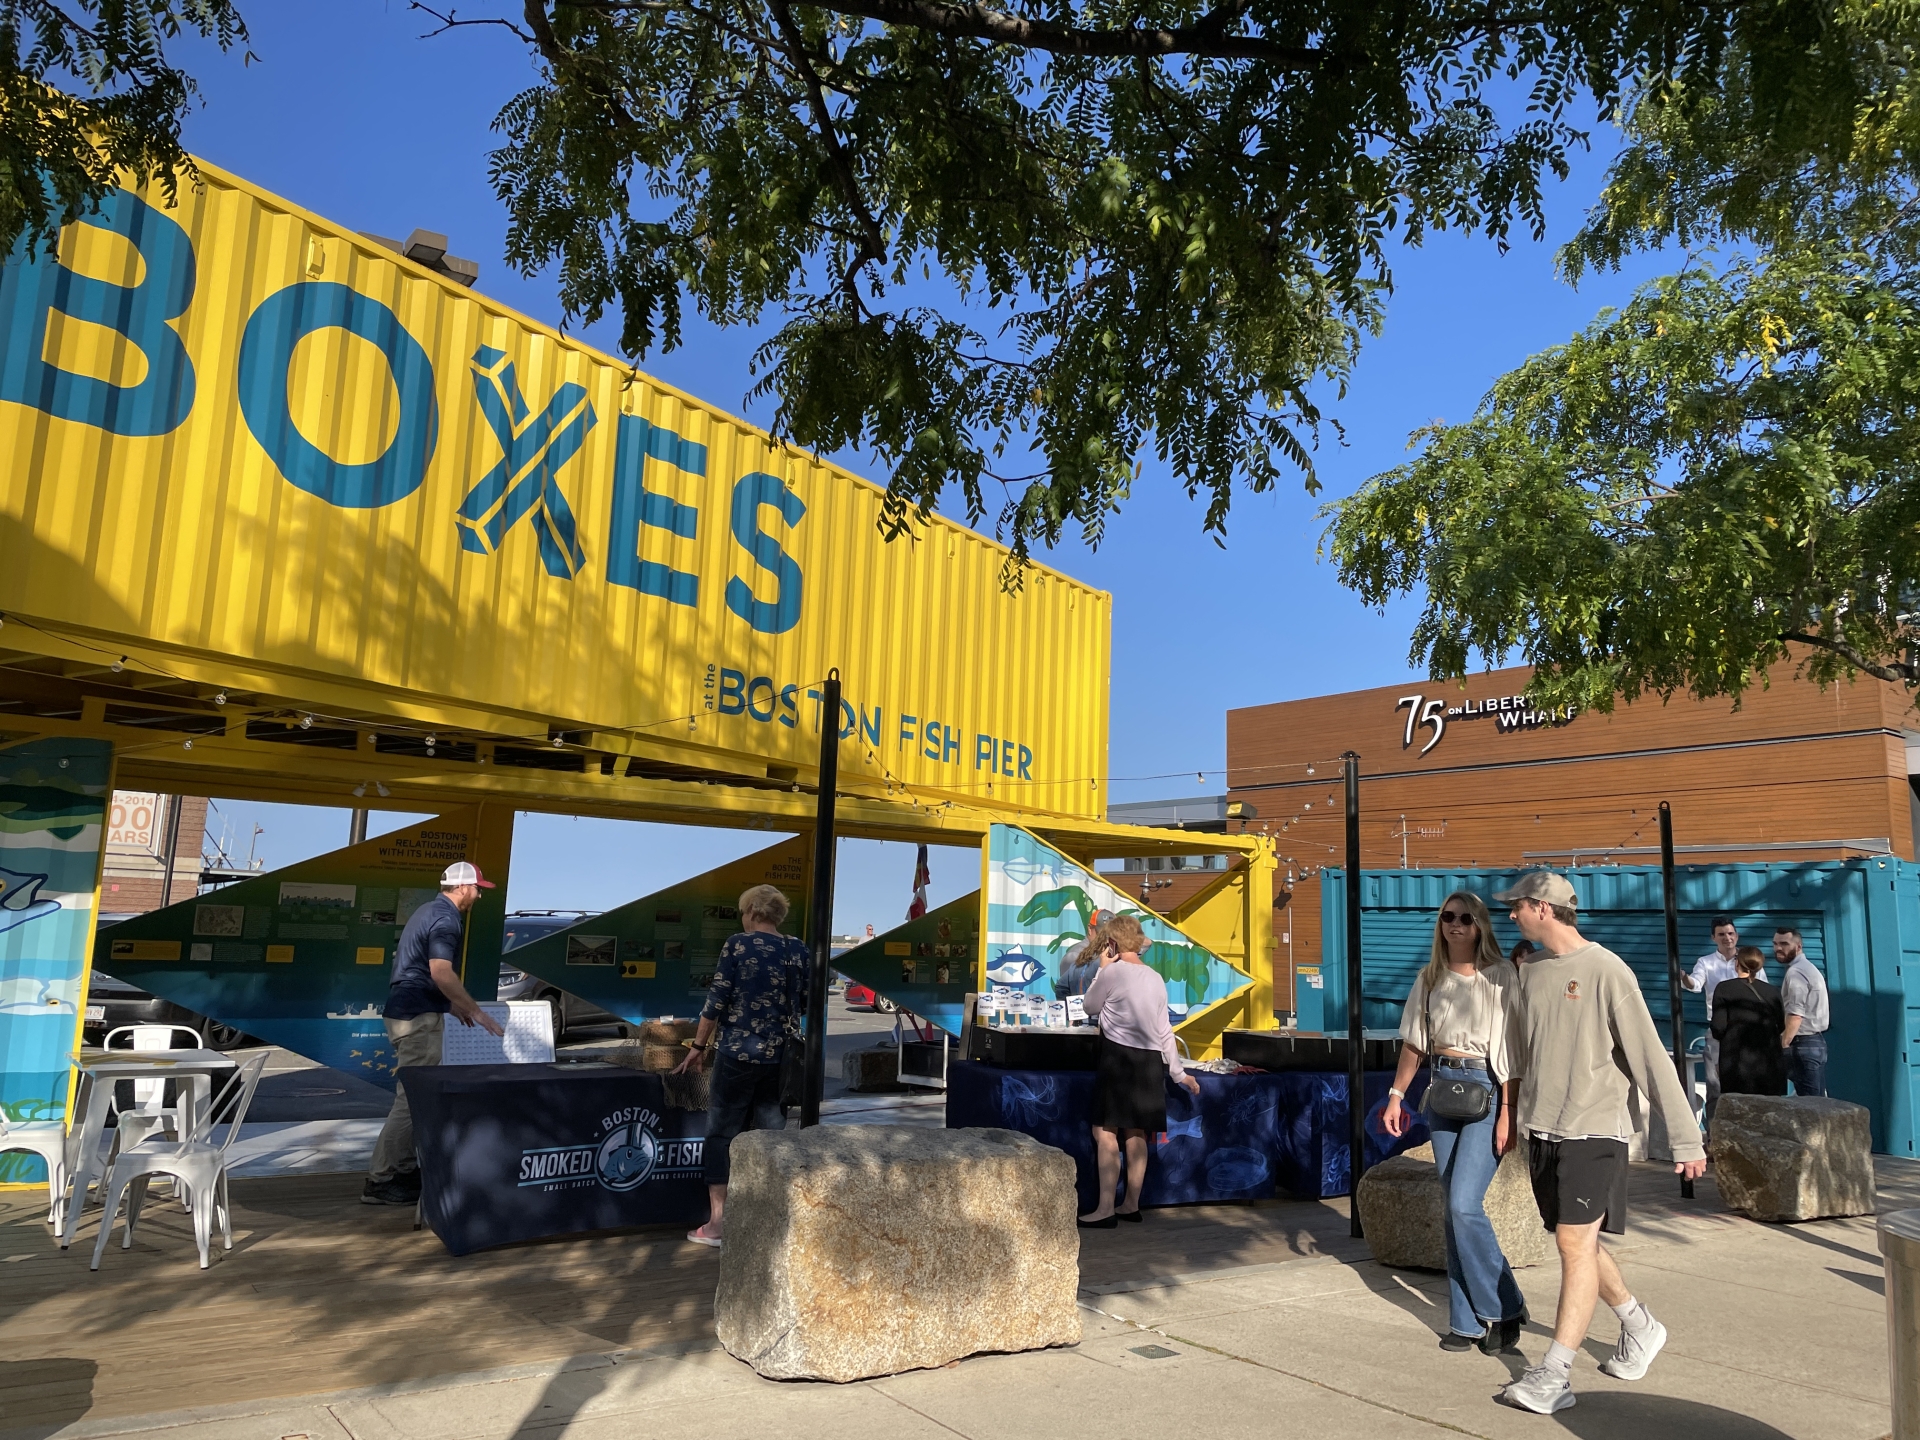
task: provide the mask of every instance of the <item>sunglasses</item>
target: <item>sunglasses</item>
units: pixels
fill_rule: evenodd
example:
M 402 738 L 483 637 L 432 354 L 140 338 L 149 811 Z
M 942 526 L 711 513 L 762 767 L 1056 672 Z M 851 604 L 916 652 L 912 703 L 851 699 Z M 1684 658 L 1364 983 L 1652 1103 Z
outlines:
M 1477 918 L 1470 912 L 1456 912 L 1450 909 L 1441 911 L 1439 918 L 1441 925 L 1462 924 L 1468 924 L 1477 926 Z

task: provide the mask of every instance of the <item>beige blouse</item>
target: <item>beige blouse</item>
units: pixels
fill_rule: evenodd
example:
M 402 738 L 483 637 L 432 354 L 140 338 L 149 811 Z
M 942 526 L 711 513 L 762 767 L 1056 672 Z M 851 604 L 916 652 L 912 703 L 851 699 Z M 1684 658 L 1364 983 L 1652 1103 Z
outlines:
M 1447 1051 L 1484 1059 L 1495 1077 L 1503 1080 L 1512 1078 L 1508 1056 L 1508 1030 L 1515 972 L 1511 965 L 1503 962 L 1465 977 L 1448 970 L 1428 1001 L 1423 973 L 1417 977 L 1405 1003 L 1399 1032 L 1402 1041 L 1424 1052 Z M 1426 1024 L 1430 1016 L 1433 1041 L 1430 1045 Z

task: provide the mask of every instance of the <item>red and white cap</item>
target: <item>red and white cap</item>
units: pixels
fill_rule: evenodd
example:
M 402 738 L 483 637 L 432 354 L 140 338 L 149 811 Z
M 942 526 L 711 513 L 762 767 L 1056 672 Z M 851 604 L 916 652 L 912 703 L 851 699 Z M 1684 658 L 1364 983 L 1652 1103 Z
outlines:
M 462 861 L 449 865 L 443 873 L 441 883 L 442 888 L 448 888 L 472 885 L 481 888 L 496 888 L 494 883 L 485 879 L 478 867 L 470 862 Z

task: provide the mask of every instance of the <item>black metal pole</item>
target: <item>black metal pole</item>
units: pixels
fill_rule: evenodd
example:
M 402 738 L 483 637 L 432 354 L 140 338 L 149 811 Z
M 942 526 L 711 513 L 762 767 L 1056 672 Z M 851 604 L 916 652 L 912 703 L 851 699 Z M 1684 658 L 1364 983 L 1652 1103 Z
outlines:
M 1674 1059 L 1683 1092 L 1688 1100 L 1688 1114 L 1691 1119 L 1692 1087 L 1686 1052 L 1682 973 L 1679 949 L 1677 897 L 1671 808 L 1668 802 L 1661 801 L 1658 809 L 1670 999 L 1670 1028 Z M 1694 1198 L 1693 1181 L 1683 1177 L 1680 1185 L 1683 1198 Z M 1672 1126 L 1668 1123 L 1670 1144 Z
M 830 670 L 822 688 L 820 715 L 821 736 L 811 898 L 809 904 L 812 957 L 805 1035 L 806 1071 L 800 1122 L 803 1128 L 818 1124 L 825 1081 L 825 1031 L 835 885 L 835 800 L 841 709 L 840 679 L 837 668 Z
M 181 796 L 171 794 L 167 798 L 168 822 L 163 861 L 164 873 L 162 892 L 162 909 L 173 904 L 174 873 L 177 863 L 180 827 L 180 816 L 183 800 Z
M 1357 753 L 1349 751 L 1342 756 L 1345 785 L 1346 866 L 1346 987 L 1349 1058 L 1350 1228 L 1353 1238 L 1364 1236 L 1358 1201 L 1358 1187 L 1365 1168 L 1364 1153 L 1366 1106 L 1364 1084 L 1363 1003 L 1362 994 L 1359 761 Z

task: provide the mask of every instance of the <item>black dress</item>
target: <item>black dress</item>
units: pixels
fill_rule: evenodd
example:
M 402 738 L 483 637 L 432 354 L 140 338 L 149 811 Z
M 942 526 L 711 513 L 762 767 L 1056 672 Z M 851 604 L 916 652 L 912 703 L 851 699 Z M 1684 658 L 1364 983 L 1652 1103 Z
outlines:
M 1711 1032 L 1719 1042 L 1719 1079 L 1722 1094 L 1786 1095 L 1787 1089 L 1785 1054 L 1781 1043 L 1786 1021 L 1780 989 L 1768 983 L 1743 976 L 1719 982 L 1714 992 Z

